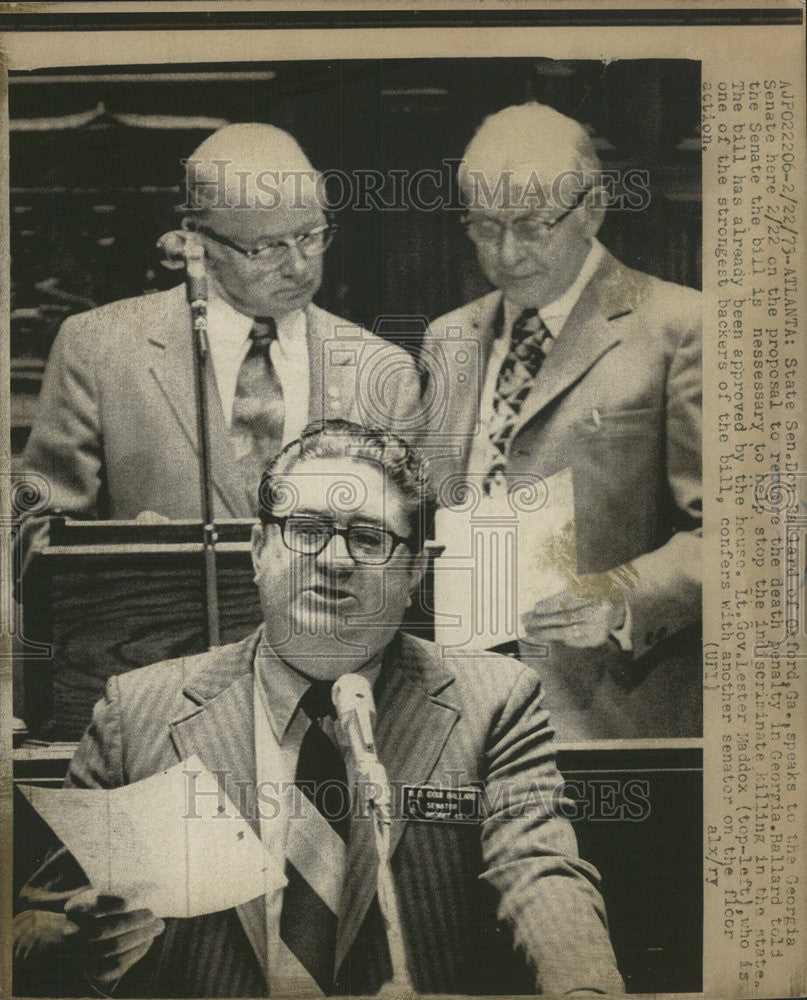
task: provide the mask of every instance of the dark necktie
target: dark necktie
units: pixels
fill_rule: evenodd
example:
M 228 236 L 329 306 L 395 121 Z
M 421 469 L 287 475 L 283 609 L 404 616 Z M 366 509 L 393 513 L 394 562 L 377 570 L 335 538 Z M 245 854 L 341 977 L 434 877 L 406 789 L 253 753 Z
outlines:
M 257 513 L 257 488 L 261 474 L 282 447 L 284 422 L 284 408 L 282 387 L 270 357 L 270 345 L 276 338 L 276 324 L 271 317 L 258 317 L 250 331 L 250 346 L 239 371 L 235 392 L 231 425 L 231 436 L 250 508 Z
M 507 462 L 511 440 L 521 409 L 546 356 L 544 345 L 551 335 L 549 330 L 539 315 L 537 309 L 524 309 L 513 324 L 510 341 L 510 347 L 500 369 L 493 399 L 491 421 L 488 427 L 491 445 L 491 461 L 484 483 L 485 492 L 490 492 L 493 482 L 502 482 Z
M 346 843 L 349 835 L 350 803 L 345 764 L 341 752 L 321 728 L 320 720 L 334 714 L 331 698 L 332 683 L 314 682 L 302 697 L 300 706 L 311 721 L 301 743 L 295 776 L 295 783 L 339 837 Z M 325 994 L 333 992 L 337 915 L 314 890 L 306 879 L 306 871 L 299 871 L 287 857 L 286 864 L 287 885 L 285 889 L 280 924 L 280 936 Z M 300 822 L 300 817 L 292 817 L 290 822 Z

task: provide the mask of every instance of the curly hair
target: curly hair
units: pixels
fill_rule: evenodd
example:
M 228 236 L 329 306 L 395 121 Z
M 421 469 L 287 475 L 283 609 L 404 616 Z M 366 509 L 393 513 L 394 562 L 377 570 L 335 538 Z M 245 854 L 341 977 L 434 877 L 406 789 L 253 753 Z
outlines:
M 367 428 L 343 419 L 330 419 L 308 424 L 299 437 L 285 446 L 262 475 L 258 495 L 260 519 L 266 523 L 278 498 L 284 494 L 282 479 L 292 473 L 295 467 L 309 459 L 330 458 L 347 458 L 354 462 L 366 464 L 381 471 L 386 482 L 396 485 L 410 522 L 413 551 L 420 551 L 428 538 L 433 537 L 437 498 L 429 480 L 426 464 L 420 452 L 395 433 L 377 428 Z

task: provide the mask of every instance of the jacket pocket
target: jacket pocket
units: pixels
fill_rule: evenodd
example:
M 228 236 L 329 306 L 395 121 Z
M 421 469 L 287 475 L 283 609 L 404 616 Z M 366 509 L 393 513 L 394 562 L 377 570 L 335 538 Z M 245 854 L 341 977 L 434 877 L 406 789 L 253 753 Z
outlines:
M 632 409 L 609 410 L 605 408 L 593 407 L 586 416 L 578 418 L 575 422 L 575 430 L 587 436 L 611 437 L 628 436 L 649 433 L 660 424 L 662 417 L 661 409 L 651 407 Z

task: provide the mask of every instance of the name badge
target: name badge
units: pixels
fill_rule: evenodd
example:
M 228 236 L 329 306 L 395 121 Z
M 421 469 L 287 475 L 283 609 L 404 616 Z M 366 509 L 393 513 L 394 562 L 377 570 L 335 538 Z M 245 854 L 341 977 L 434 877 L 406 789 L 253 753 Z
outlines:
M 477 788 L 438 787 L 433 786 L 403 786 L 403 814 L 404 818 L 427 822 L 455 822 L 478 823 L 484 818 L 482 802 L 482 790 Z

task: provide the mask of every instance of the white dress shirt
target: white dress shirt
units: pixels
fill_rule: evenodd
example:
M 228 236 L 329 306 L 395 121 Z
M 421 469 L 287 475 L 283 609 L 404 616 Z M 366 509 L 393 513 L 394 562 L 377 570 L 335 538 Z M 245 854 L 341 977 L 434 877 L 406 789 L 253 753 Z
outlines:
M 277 321 L 277 338 L 270 346 L 270 359 L 277 373 L 283 394 L 284 408 L 283 445 L 298 437 L 308 421 L 309 387 L 309 367 L 306 316 L 304 310 L 295 310 Z M 211 294 L 208 306 L 208 338 L 213 368 L 226 426 L 230 427 L 239 372 L 250 346 L 250 333 L 254 320 L 238 312 L 220 297 Z

